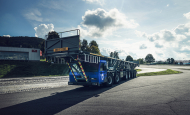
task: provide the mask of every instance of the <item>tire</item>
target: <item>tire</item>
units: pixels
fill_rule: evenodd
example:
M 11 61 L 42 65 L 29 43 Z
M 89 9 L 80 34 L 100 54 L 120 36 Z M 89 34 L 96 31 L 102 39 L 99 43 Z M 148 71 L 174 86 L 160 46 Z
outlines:
M 134 73 L 136 72 L 132 71 L 131 72 L 131 78 L 134 78 Z
M 135 69 L 134 74 L 134 78 L 136 78 L 137 72 Z
M 114 76 L 114 83 L 117 84 L 119 83 L 120 79 L 120 78 L 119 74 L 116 74 L 115 78 Z
M 134 78 L 134 73 L 135 72 L 131 71 L 131 78 Z
M 129 78 L 127 70 L 125 76 L 123 76 L 124 80 L 128 80 L 128 76 Z
M 128 78 L 131 79 L 131 72 L 129 70 L 128 74 Z
M 107 82 L 105 83 L 106 87 L 111 87 L 113 84 L 113 79 L 112 74 L 109 74 L 107 77 Z

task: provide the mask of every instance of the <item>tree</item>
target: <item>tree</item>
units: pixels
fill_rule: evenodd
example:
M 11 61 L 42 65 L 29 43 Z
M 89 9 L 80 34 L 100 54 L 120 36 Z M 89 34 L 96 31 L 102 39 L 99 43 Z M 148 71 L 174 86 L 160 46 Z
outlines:
M 171 59 L 169 58 L 168 57 L 167 61 L 170 65 L 171 62 Z
M 126 61 L 133 61 L 133 59 L 129 54 L 126 58 Z
M 119 55 L 118 52 L 114 51 L 113 53 L 113 57 L 117 59 L 119 59 Z
M 112 51 L 110 54 L 110 57 L 114 57 L 114 55 Z
M 171 64 L 175 64 L 175 61 L 172 57 L 171 60 Z
M 1 37 L 0 35 L 0 46 L 13 47 L 18 47 L 22 46 L 22 48 L 39 48 L 44 54 L 44 41 L 46 41 L 42 38 L 34 37 L 21 36 L 19 37 L 15 36 L 17 37 L 7 37 L 9 38 L 5 37 Z
M 143 64 L 143 57 L 142 59 L 140 58 L 136 60 L 139 61 L 140 64 Z
M 89 47 L 94 46 L 98 47 L 98 45 L 96 41 L 94 40 L 93 40 L 89 43 Z
M 83 39 L 81 49 L 83 51 L 87 51 L 89 47 L 88 48 L 88 43 L 86 39 Z
M 100 54 L 99 48 L 93 45 L 89 48 L 91 49 L 91 53 Z
M 94 40 L 92 40 L 89 44 L 88 46 L 88 43 L 86 39 L 83 39 L 81 49 L 83 51 L 94 53 L 101 55 L 99 54 L 101 54 L 99 49 L 98 46 L 97 42 Z
M 59 34 L 55 31 L 52 31 L 48 33 L 48 37 L 47 40 L 58 38 L 60 38 Z
M 145 61 L 149 63 L 156 61 L 155 60 L 155 59 L 152 54 L 147 54 L 146 58 L 145 56 Z

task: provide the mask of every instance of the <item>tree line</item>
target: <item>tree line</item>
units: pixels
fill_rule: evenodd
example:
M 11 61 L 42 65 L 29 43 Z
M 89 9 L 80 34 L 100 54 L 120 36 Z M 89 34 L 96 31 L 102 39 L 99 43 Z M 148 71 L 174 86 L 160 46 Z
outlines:
M 44 42 L 45 40 L 41 38 L 35 37 L 22 36 L 12 37 L 8 37 L 0 36 L 0 46 L 11 47 L 16 47 L 31 48 L 39 48 L 43 53 L 44 51 Z

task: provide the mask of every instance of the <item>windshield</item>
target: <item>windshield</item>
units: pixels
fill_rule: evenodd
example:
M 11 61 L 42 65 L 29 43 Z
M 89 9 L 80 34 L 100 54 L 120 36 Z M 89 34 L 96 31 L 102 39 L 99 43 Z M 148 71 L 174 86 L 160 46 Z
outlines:
M 72 71 L 75 72 L 82 72 L 78 65 L 77 64 L 73 64 Z
M 84 71 L 87 72 L 98 72 L 98 70 L 99 64 L 93 63 L 83 63 L 85 62 L 81 63 L 83 68 L 84 68 Z

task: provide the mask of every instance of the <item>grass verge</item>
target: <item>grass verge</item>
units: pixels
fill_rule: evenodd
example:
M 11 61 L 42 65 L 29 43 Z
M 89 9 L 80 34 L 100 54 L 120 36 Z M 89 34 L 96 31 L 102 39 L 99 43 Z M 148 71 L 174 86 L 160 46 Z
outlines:
M 142 71 L 141 69 L 135 69 L 137 72 Z
M 137 76 L 150 76 L 161 75 L 174 74 L 182 73 L 182 72 L 169 69 L 165 70 L 167 71 L 154 72 L 146 73 L 137 74 Z
M 68 65 L 64 64 L 53 64 L 43 61 L 28 62 L 10 61 L 0 61 L 0 78 L 20 77 L 27 77 L 44 76 L 64 76 L 69 74 L 69 70 Z

